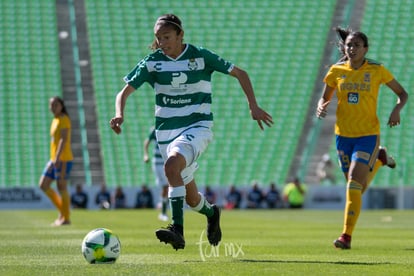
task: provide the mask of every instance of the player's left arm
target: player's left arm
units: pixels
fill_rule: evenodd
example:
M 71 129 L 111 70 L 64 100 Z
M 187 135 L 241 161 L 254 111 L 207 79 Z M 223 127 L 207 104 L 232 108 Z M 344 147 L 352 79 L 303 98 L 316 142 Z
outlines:
M 151 142 L 149 138 L 148 138 L 144 140 L 143 146 L 143 150 L 144 154 L 143 159 L 145 163 L 149 162 L 150 158 L 149 157 L 149 148 L 150 142 Z
M 264 128 L 262 123 L 265 123 L 270 128 L 273 123 L 272 116 L 258 106 L 254 92 L 253 87 L 247 72 L 241 69 L 236 66 L 234 66 L 232 70 L 229 74 L 234 77 L 238 79 L 240 85 L 244 92 L 247 99 L 251 115 L 254 120 L 256 120 L 260 128 L 263 130 Z
M 394 79 L 385 84 L 398 96 L 397 102 L 390 115 L 389 118 L 387 125 L 389 125 L 391 128 L 400 124 L 400 112 L 406 103 L 408 99 L 408 94 L 402 86 L 397 80 Z

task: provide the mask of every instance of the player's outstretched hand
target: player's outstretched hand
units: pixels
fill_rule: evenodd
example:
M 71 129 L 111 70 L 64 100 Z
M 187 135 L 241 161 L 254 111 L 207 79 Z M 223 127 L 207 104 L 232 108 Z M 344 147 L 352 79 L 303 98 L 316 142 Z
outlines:
M 396 126 L 400 125 L 400 121 L 401 121 L 400 117 L 400 113 L 399 110 L 394 109 L 391 113 L 389 119 L 387 123 L 388 126 L 392 128 L 392 127 L 396 127 Z
M 264 129 L 263 123 L 270 127 L 273 125 L 273 120 L 272 116 L 262 109 L 260 107 L 256 106 L 256 107 L 250 109 L 250 112 L 253 119 L 256 120 L 261 130 L 265 130 Z
M 327 114 L 327 106 L 329 105 L 330 101 L 326 101 L 326 102 L 322 104 L 318 104 L 318 106 L 316 110 L 316 116 L 320 119 L 325 118 Z
M 109 122 L 110 126 L 112 129 L 116 134 L 120 134 L 122 130 L 121 131 L 121 127 L 120 127 L 123 122 L 123 118 L 121 117 L 116 117 L 112 118 Z

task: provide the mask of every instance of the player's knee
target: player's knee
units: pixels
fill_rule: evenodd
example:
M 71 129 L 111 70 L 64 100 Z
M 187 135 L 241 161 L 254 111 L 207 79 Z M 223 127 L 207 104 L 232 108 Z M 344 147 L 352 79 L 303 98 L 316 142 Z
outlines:
M 39 187 L 43 192 L 47 191 L 48 187 L 44 185 L 43 186 L 41 182 L 39 185 Z
M 43 191 L 47 191 L 50 186 L 50 181 L 47 181 L 49 180 L 45 178 L 47 177 L 42 177 L 39 183 L 39 188 Z
M 165 174 L 168 180 L 174 179 L 180 176 L 181 175 L 181 171 L 184 169 L 185 165 L 185 160 L 183 157 L 179 156 L 170 156 L 165 163 L 164 168 Z M 171 181 L 168 182 L 171 183 Z

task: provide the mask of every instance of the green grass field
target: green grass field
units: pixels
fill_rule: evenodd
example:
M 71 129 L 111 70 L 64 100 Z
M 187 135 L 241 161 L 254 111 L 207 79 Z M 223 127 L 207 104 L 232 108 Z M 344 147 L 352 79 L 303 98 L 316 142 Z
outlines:
M 219 247 L 213 248 L 208 245 L 205 235 L 205 218 L 189 210 L 185 214 L 185 227 L 186 249 L 177 251 L 173 250 L 171 246 L 161 243 L 155 238 L 154 230 L 166 224 L 157 220 L 157 210 L 136 210 L 86 211 L 72 210 L 72 225 L 57 228 L 49 226 L 56 216 L 56 211 L 19 211 L 0 211 L 0 235 L 1 239 L 0 260 L 0 275 L 210 275 L 405 275 L 414 275 L 414 211 L 400 211 L 390 210 L 372 211 L 364 210 L 361 214 L 358 226 L 354 234 L 352 249 L 345 251 L 334 249 L 331 243 L 342 231 L 342 211 L 301 210 L 297 211 L 287 210 L 260 210 L 222 211 L 222 220 L 223 240 Z M 86 262 L 81 253 L 81 240 L 91 229 L 105 227 L 114 231 L 120 238 L 122 245 L 121 255 L 115 264 L 91 265 Z

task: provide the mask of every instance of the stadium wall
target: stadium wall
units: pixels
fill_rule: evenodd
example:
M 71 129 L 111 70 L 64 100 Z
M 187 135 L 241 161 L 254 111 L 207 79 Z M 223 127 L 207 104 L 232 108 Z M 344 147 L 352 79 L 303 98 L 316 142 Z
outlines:
M 369 189 L 363 198 L 363 209 L 414 209 L 414 187 L 403 187 L 381 188 L 373 187 Z M 54 207 L 48 198 L 44 195 L 40 189 L 32 187 L 0 188 L 0 210 L 17 209 L 54 209 Z M 305 209 L 313 209 L 342 210 L 345 203 L 345 186 L 333 186 L 329 187 L 319 186 L 310 186 L 305 204 Z M 138 187 L 123 187 L 128 207 L 133 208 L 138 191 L 142 188 Z M 100 188 L 98 185 L 86 187 L 84 189 L 89 196 L 88 209 L 100 209 L 95 203 L 95 197 Z M 221 206 L 225 203 L 224 197 L 228 190 L 220 187 L 215 190 L 217 194 L 217 204 Z M 155 205 L 157 205 L 159 192 L 158 188 L 151 188 L 154 198 Z M 241 189 L 243 195 L 246 195 L 250 187 L 245 187 Z M 245 205 L 244 199 L 242 205 L 243 209 Z M 107 190 L 112 194 L 112 189 Z

